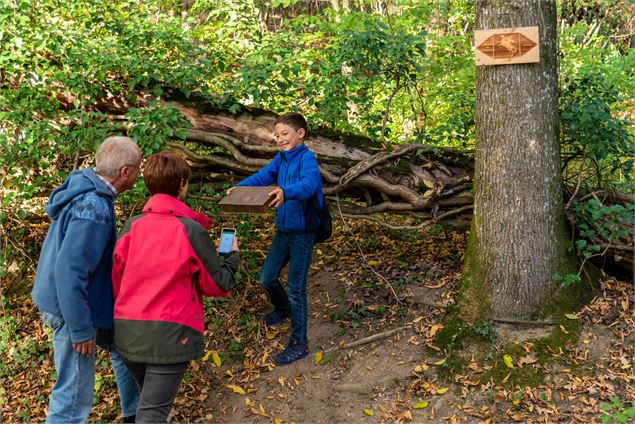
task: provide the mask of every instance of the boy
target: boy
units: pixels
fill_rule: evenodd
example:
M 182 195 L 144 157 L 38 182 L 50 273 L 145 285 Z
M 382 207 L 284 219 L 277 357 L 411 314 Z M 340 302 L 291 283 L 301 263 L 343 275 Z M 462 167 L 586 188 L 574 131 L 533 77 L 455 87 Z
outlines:
M 288 113 L 276 119 L 274 126 L 274 132 L 277 145 L 282 149 L 271 162 L 254 174 L 240 182 L 238 186 L 266 186 L 276 182 L 278 186 L 269 193 L 273 198 L 269 205 L 276 208 L 276 233 L 260 273 L 260 281 L 275 309 L 262 317 L 262 321 L 268 325 L 275 325 L 290 317 L 291 321 L 291 334 L 288 346 L 274 357 L 274 362 L 279 365 L 286 365 L 307 356 L 309 352 L 307 337 L 308 315 L 306 284 L 319 222 L 318 215 L 323 203 L 322 182 L 316 157 L 303 143 L 309 129 L 303 115 L 297 113 Z M 288 273 L 287 292 L 279 282 L 280 272 L 288 264 Z

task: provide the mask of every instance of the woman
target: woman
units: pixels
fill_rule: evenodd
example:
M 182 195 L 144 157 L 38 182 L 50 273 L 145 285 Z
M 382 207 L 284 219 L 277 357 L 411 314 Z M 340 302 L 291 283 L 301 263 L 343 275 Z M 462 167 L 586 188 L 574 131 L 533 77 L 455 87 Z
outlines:
M 238 245 L 235 237 L 231 251 L 220 262 L 207 230 L 212 222 L 208 217 L 194 211 L 181 201 L 186 196 L 191 170 L 186 161 L 174 153 L 162 152 L 148 157 L 143 173 L 144 181 L 152 196 L 143 208 L 142 214 L 131 218 L 124 226 L 115 247 L 112 279 L 115 299 L 114 315 L 115 321 L 115 346 L 140 388 L 141 394 L 136 418 L 137 423 L 152 422 L 166 422 L 180 383 L 190 360 L 202 356 L 204 349 L 203 335 L 204 327 L 203 296 L 227 296 L 235 283 L 234 275 L 239 263 Z

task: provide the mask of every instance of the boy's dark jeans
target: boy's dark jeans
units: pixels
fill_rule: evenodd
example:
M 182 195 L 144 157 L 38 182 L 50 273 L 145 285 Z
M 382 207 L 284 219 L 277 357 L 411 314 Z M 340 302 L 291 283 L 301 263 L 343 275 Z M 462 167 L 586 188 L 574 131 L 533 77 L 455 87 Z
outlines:
M 282 313 L 290 313 L 291 321 L 291 332 L 290 341 L 296 341 L 301 344 L 307 343 L 308 311 L 306 288 L 307 278 L 315 241 L 315 234 L 311 233 L 294 232 L 292 233 L 277 231 L 260 272 L 260 281 L 275 308 Z M 279 282 L 280 271 L 288 264 L 288 279 L 286 292 Z

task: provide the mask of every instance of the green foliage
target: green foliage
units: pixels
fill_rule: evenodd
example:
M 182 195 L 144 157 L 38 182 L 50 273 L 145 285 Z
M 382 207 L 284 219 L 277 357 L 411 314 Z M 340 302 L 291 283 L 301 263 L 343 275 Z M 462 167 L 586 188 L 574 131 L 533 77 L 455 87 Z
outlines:
M 142 108 L 130 108 L 126 114 L 126 118 L 131 128 L 128 132 L 129 136 L 135 138 L 144 155 L 149 155 L 165 148 L 165 143 L 173 137 L 180 137 L 177 133 L 176 129 L 181 128 L 185 128 L 191 125 L 180 113 L 177 109 L 169 105 L 161 105 L 158 101 L 153 101 L 149 105 Z
M 577 2 L 566 2 L 562 14 L 570 25 L 563 26 L 559 39 L 562 58 L 560 63 L 561 87 L 560 105 L 561 113 L 561 139 L 565 181 L 576 186 L 580 174 L 583 187 L 615 188 L 632 192 L 634 179 L 633 173 L 635 134 L 632 120 L 627 118 L 635 105 L 635 49 L 624 49 L 623 38 L 615 34 L 623 25 L 618 23 L 625 18 L 619 12 L 627 3 L 599 1 L 595 2 L 581 1 Z M 601 22 L 594 21 L 590 16 L 604 16 Z M 613 29 L 607 26 L 609 21 L 615 21 Z
M 400 3 L 400 13 L 386 15 L 357 11 L 339 14 L 328 8 L 320 15 L 299 14 L 291 20 L 284 20 L 272 31 L 265 31 L 256 15 L 265 13 L 265 5 L 247 0 L 238 2 L 198 1 L 191 10 L 197 13 L 207 13 L 219 20 L 209 19 L 192 30 L 192 34 L 206 42 L 223 38 L 223 43 L 209 42 L 205 47 L 223 75 L 210 83 L 210 89 L 218 94 L 216 100 L 228 107 L 236 107 L 236 102 L 279 112 L 298 110 L 304 113 L 312 124 L 380 138 L 382 131 L 389 142 L 401 142 L 411 139 L 424 139 L 431 142 L 467 143 L 471 136 L 474 78 L 468 29 L 472 23 L 469 4 L 462 3 L 443 12 L 448 23 L 443 34 L 428 31 L 430 18 L 437 9 L 431 5 L 408 1 Z M 427 57 L 435 54 L 433 62 Z
M 129 117 L 140 127 L 134 129 L 136 135 L 146 138 L 147 151 L 159 149 L 169 134 L 166 125 L 183 124 L 176 117 L 174 111 L 164 113 L 156 102 L 146 103 L 147 96 L 160 97 L 167 90 L 179 90 L 185 97 L 204 86 L 203 81 L 210 78 L 209 69 L 199 58 L 200 49 L 188 40 L 179 20 L 163 14 L 154 2 L 139 4 L 135 2 L 35 0 L 14 2 L 3 0 L 0 9 L 0 41 L 4 47 L 0 59 L 0 158 L 7 167 L 3 169 L 3 186 L 15 189 L 20 197 L 28 198 L 55 185 L 71 170 L 90 158 L 97 144 L 107 136 L 120 131 L 108 113 L 98 111 L 107 102 L 113 107 L 129 105 Z M 146 117 L 135 116 L 135 107 L 149 111 Z M 144 122 L 153 124 L 144 128 Z
M 631 203 L 608 205 L 603 205 L 601 201 L 595 197 L 591 197 L 581 202 L 574 201 L 573 205 L 576 216 L 576 226 L 579 232 L 580 238 L 574 242 L 575 247 L 584 258 L 588 258 L 594 254 L 599 253 L 604 246 L 597 243 L 597 239 L 603 239 L 615 244 L 622 244 L 629 238 L 629 233 L 628 228 L 632 228 L 634 224 L 634 209 Z
M 610 397 L 610 403 L 603 402 L 599 403 L 602 410 L 600 417 L 601 423 L 624 423 L 631 422 L 635 417 L 635 402 L 631 402 L 630 406 L 626 405 L 619 397 Z

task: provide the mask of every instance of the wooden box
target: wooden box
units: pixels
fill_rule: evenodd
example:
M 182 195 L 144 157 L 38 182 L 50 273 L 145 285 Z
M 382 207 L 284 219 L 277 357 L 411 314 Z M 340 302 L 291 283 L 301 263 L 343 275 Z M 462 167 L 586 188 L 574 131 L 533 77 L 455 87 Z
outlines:
M 222 199 L 218 204 L 221 211 L 233 213 L 264 213 L 271 212 L 273 209 L 268 206 L 273 197 L 268 195 L 276 187 L 268 186 L 238 186 L 233 189 L 231 193 Z

